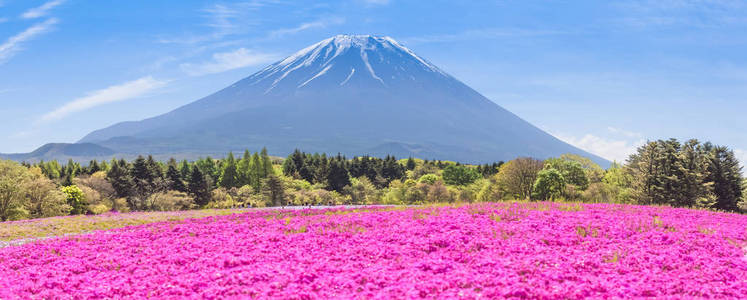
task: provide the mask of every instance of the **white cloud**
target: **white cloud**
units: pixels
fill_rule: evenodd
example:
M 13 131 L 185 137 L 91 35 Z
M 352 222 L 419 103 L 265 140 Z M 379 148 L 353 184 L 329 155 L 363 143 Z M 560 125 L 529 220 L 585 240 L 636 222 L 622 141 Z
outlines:
M 637 148 L 644 144 L 645 140 L 642 139 L 634 141 L 609 139 L 596 136 L 591 134 L 587 134 L 580 138 L 559 134 L 555 134 L 556 137 L 574 146 L 609 160 L 619 162 L 625 162 L 630 155 L 636 152 Z
M 621 135 L 630 138 L 641 138 L 643 134 L 626 130 L 613 127 L 607 127 L 608 131 L 612 133 Z
M 40 6 L 28 10 L 20 16 L 25 19 L 29 19 L 38 18 L 47 15 L 50 10 L 59 5 L 65 2 L 65 0 L 53 0 L 47 2 Z
M 738 159 L 743 167 L 743 172 L 747 172 L 747 151 L 740 149 L 735 149 L 734 151 L 737 159 Z
M 52 111 L 43 115 L 39 121 L 50 121 L 60 119 L 72 113 L 78 112 L 109 103 L 127 100 L 142 96 L 151 91 L 165 86 L 167 82 L 154 79 L 150 76 L 108 87 L 103 89 L 90 92 L 87 96 L 75 99 Z
M 278 37 L 286 35 L 293 34 L 310 29 L 319 28 L 325 28 L 331 25 L 339 25 L 345 23 L 345 19 L 338 17 L 327 18 L 321 19 L 311 22 L 304 23 L 296 27 L 275 30 L 270 33 L 270 37 Z
M 181 69 L 186 73 L 190 75 L 195 76 L 218 73 L 254 65 L 267 63 L 278 59 L 278 56 L 274 54 L 262 53 L 257 52 L 243 48 L 230 52 L 216 53 L 212 55 L 213 60 L 199 64 L 184 63 L 180 65 Z
M 0 18 L 0 23 L 3 23 L 8 21 L 8 18 Z
M 51 29 L 52 26 L 58 22 L 54 17 L 41 23 L 36 24 L 28 28 L 22 32 L 16 35 L 11 37 L 2 44 L 0 44 L 0 64 L 1 64 L 8 60 L 16 53 L 22 49 L 22 45 L 23 43 L 32 39 L 36 36 L 44 33 Z

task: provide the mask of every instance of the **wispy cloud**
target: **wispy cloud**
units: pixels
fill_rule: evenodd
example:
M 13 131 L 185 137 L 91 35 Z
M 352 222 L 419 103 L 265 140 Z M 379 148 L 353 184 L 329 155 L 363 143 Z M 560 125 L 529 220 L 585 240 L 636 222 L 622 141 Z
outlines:
M 613 127 L 607 127 L 608 131 L 615 134 L 619 134 L 629 138 L 641 138 L 643 134 L 639 133 L 630 131 Z
M 292 28 L 288 28 L 278 29 L 270 32 L 270 37 L 279 37 L 291 34 L 295 34 L 306 30 L 320 28 L 325 28 L 329 26 L 336 25 L 344 24 L 346 19 L 339 17 L 330 17 L 316 20 L 317 21 L 303 23 L 298 26 Z
M 38 18 L 47 15 L 50 10 L 64 3 L 67 0 L 53 0 L 47 2 L 40 6 L 28 10 L 21 14 L 21 18 L 28 19 Z
M 3 23 L 8 21 L 8 18 L 6 18 L 0 17 L 0 23 Z
M 180 66 L 183 71 L 189 75 L 196 76 L 223 72 L 231 70 L 270 62 L 279 58 L 278 55 L 258 52 L 244 48 L 240 48 L 230 52 L 216 53 L 212 55 L 212 60 L 210 61 L 197 64 L 187 63 L 181 64 Z
M 515 37 L 544 36 L 566 34 L 570 34 L 574 32 L 558 30 L 535 29 L 513 28 L 488 28 L 486 29 L 479 29 L 469 30 L 457 33 L 430 35 L 415 37 L 408 37 L 400 39 L 405 43 L 410 44 L 416 44 L 442 42 L 451 42 L 471 40 L 479 40 Z
M 205 21 L 202 25 L 210 29 L 210 32 L 201 34 L 184 36 L 182 37 L 160 38 L 158 42 L 166 44 L 183 44 L 192 45 L 210 42 L 219 41 L 228 36 L 244 33 L 260 23 L 261 17 L 256 14 L 258 9 L 281 2 L 277 0 L 256 0 L 252 1 L 247 1 L 231 3 L 214 4 L 204 8 L 199 11 Z
M 103 89 L 90 92 L 87 96 L 75 99 L 52 111 L 41 116 L 40 121 L 45 122 L 61 119 L 72 113 L 78 112 L 109 103 L 123 101 L 136 98 L 144 95 L 167 84 L 167 81 L 157 80 L 150 76 L 108 87 Z
M 58 22 L 54 17 L 41 23 L 36 24 L 28 28 L 22 32 L 16 35 L 11 37 L 2 44 L 0 44 L 0 64 L 4 63 L 19 51 L 22 50 L 22 44 L 32 39 L 37 36 L 46 32 L 52 28 L 52 26 Z
M 642 29 L 654 27 L 678 26 L 699 27 L 715 27 L 732 24 L 747 24 L 745 13 L 747 9 L 747 2 L 734 0 L 636 0 L 612 3 L 620 10 L 620 14 L 614 21 L 624 26 Z
M 390 3 L 392 1 L 388 0 L 364 0 L 362 1 L 369 5 L 386 5 Z

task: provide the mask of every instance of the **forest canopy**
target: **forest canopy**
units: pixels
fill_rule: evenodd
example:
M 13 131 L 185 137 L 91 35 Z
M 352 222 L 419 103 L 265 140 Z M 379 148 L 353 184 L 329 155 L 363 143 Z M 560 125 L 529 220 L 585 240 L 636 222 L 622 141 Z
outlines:
M 448 161 L 407 158 L 358 156 L 350 158 L 338 154 L 333 156 L 296 150 L 285 158 L 270 157 L 266 149 L 253 153 L 247 150 L 238 157 L 231 153 L 221 160 L 207 157 L 192 161 L 157 161 L 151 156 L 140 156 L 133 160 L 91 161 L 83 165 L 72 160 L 62 164 L 56 161 L 39 162 L 34 164 L 0 161 L 0 221 L 76 214 L 98 214 L 108 212 L 184 210 L 190 209 L 303 205 L 364 205 L 377 204 L 414 205 L 430 203 L 481 202 L 512 200 L 539 201 L 571 201 L 661 205 L 739 212 L 745 210 L 746 184 L 739 162 L 732 151 L 726 147 L 690 140 L 683 142 L 671 139 L 647 142 L 623 164 L 615 164 L 605 170 L 587 158 L 569 154 L 543 160 L 521 157 L 510 161 L 476 165 Z

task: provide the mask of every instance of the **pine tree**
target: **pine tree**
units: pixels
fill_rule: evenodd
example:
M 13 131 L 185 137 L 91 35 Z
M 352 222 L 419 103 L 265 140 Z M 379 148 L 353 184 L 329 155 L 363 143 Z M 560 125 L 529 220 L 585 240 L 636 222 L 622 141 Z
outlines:
M 411 157 L 409 157 L 406 163 L 406 166 L 407 170 L 414 170 L 416 166 L 416 164 L 415 160 Z
M 155 183 L 159 180 L 163 179 L 164 175 L 163 168 L 161 164 L 161 163 L 155 161 L 151 154 L 150 156 L 149 154 L 147 161 L 147 166 L 151 183 Z
M 152 181 L 151 173 L 148 167 L 148 164 L 146 160 L 143 156 L 138 156 L 133 163 L 131 171 L 131 175 L 135 181 L 143 181 L 148 182 Z
M 697 140 L 689 140 L 683 144 L 679 153 L 678 160 L 679 160 L 677 174 L 679 181 L 677 190 L 678 196 L 675 202 L 675 206 L 690 207 L 696 206 L 698 199 L 705 198 L 712 194 L 712 182 L 707 182 L 708 174 L 708 155 Z
M 252 183 L 251 172 L 251 155 L 249 151 L 245 149 L 242 159 L 238 163 L 237 167 L 238 181 L 239 186 L 249 185 Z
M 231 151 L 223 164 L 223 168 L 219 180 L 218 185 L 227 189 L 233 188 L 234 187 L 238 187 L 238 179 L 237 168 L 235 160 Z
M 250 171 L 251 185 L 254 187 L 255 191 L 259 191 L 261 186 L 261 180 L 265 178 L 261 161 L 259 155 L 256 151 L 252 156 L 250 167 Z
M 191 170 L 189 162 L 187 160 L 183 160 L 180 165 L 179 172 L 180 170 L 181 178 L 189 178 L 190 174 L 191 174 Z
M 710 144 L 705 147 L 710 150 L 708 169 L 709 173 L 708 181 L 713 182 L 713 192 L 717 199 L 714 208 L 727 211 L 738 211 L 737 203 L 742 199 L 742 190 L 741 186 L 743 178 L 741 174 L 742 168 L 735 156 L 734 152 L 725 147 L 719 146 L 712 147 Z
M 110 170 L 107 173 L 107 181 L 111 184 L 115 191 L 117 197 L 122 198 L 130 198 L 134 185 L 130 170 L 129 169 L 127 163 L 123 160 L 119 161 L 112 159 Z
M 273 170 L 271 158 L 269 157 L 268 152 L 266 148 L 263 148 L 261 151 L 262 168 L 263 170 L 262 172 L 265 178 L 271 175 L 274 175 L 274 170 Z
M 95 160 L 91 160 L 89 163 L 87 170 L 87 174 L 91 175 L 101 170 L 99 165 L 97 161 Z
M 181 174 L 177 169 L 176 161 L 172 158 L 168 164 L 168 168 L 166 174 L 167 180 L 169 184 L 169 189 L 182 192 L 186 192 L 186 188 Z
M 195 198 L 195 202 L 198 206 L 203 207 L 209 203 L 210 199 L 210 188 L 207 180 L 205 176 L 200 169 L 195 167 L 196 168 L 192 168 L 188 184 L 188 190 L 191 195 Z
M 262 193 L 269 201 L 272 206 L 285 206 L 286 202 L 283 183 L 277 176 L 273 175 L 263 180 L 262 189 Z
M 350 180 L 348 172 L 344 167 L 342 161 L 336 160 L 332 160 L 329 165 L 329 169 L 327 175 L 326 181 L 329 189 L 339 192 L 342 192 L 344 187 L 350 184 Z

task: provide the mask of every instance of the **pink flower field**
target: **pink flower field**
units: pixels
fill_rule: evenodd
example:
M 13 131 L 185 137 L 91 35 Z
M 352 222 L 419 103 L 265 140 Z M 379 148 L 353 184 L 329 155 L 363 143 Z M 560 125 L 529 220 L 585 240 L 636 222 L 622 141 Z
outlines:
M 337 298 L 542 298 L 546 299 L 655 297 L 664 298 L 747 298 L 747 260 L 744 249 L 747 238 L 747 216 L 683 209 L 602 204 L 504 203 L 449 206 L 280 211 L 256 210 L 238 214 L 154 223 L 34 242 L 0 249 L 0 298 L 246 298 L 320 299 Z

